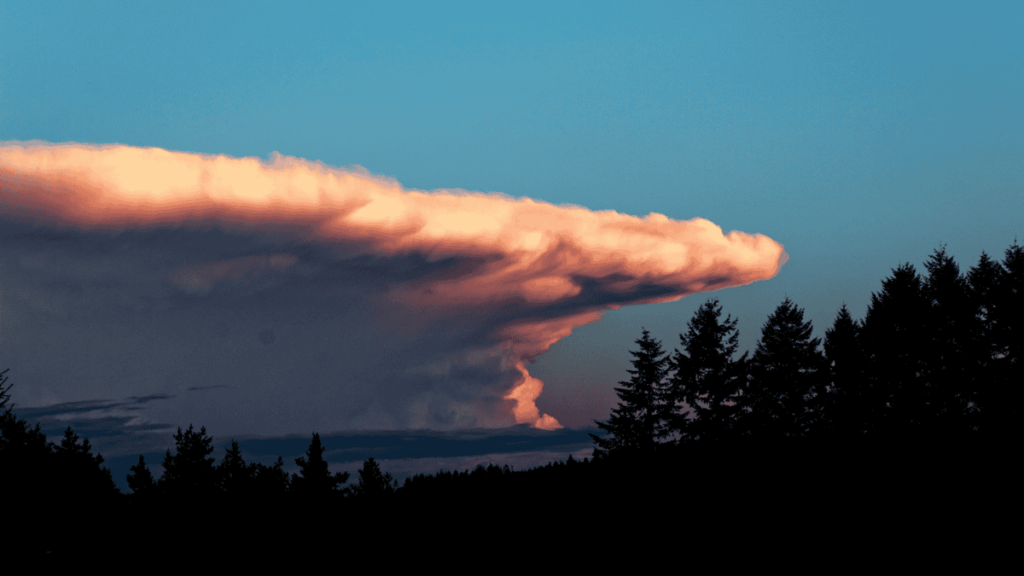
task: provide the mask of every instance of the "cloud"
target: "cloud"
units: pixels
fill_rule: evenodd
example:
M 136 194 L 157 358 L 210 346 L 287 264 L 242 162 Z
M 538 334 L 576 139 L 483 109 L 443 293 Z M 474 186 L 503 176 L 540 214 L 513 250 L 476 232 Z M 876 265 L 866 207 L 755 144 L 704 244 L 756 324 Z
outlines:
M 0 150 L 0 346 L 42 363 L 44 344 L 66 347 L 65 368 L 37 369 L 52 380 L 46 393 L 68 396 L 179 392 L 183 387 L 231 386 L 243 399 L 214 408 L 198 405 L 195 394 L 176 397 L 178 411 L 284 430 L 300 416 L 338 428 L 501 426 L 517 422 L 557 429 L 557 416 L 541 414 L 534 403 L 545 385 L 528 373 L 527 364 L 577 327 L 598 320 L 605 311 L 626 305 L 671 301 L 698 292 L 745 284 L 774 276 L 787 257 L 780 244 L 762 235 L 723 231 L 707 219 L 677 221 L 657 213 L 641 217 L 501 195 L 452 190 L 418 191 L 359 169 L 340 169 L 276 154 L 267 161 L 119 146 L 32 143 L 5 143 Z M 56 382 L 78 367 L 99 363 L 93 353 L 106 363 L 76 389 Z

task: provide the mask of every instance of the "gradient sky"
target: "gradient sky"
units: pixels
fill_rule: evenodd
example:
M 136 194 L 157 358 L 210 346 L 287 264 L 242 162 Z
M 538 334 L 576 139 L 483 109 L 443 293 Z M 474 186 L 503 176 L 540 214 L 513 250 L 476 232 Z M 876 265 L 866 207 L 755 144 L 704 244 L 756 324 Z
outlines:
M 741 348 L 753 348 L 764 320 L 787 295 L 803 308 L 821 337 L 844 301 L 858 319 L 890 270 L 907 261 L 919 266 L 942 243 L 966 270 L 984 251 L 997 258 L 1024 230 L 1024 5 L 1019 2 L 814 2 L 702 3 L 475 3 L 269 4 L 14 3 L 0 4 L 0 141 L 153 147 L 190 153 L 271 159 L 274 153 L 395 180 L 406 190 L 462 189 L 641 216 L 656 212 L 674 220 L 707 219 L 723 229 L 767 236 L 784 246 L 790 258 L 774 278 L 714 292 L 726 312 L 740 319 Z M 155 422 L 186 426 L 184 414 L 221 435 L 259 432 L 223 410 L 236 400 L 239 411 L 260 412 L 241 399 L 195 400 L 200 392 L 174 380 L 172 357 L 144 365 L 166 368 L 146 384 L 111 390 L 81 374 L 85 355 L 109 354 L 123 363 L 128 349 L 112 350 L 108 339 L 146 331 L 137 324 L 120 332 L 113 320 L 91 351 L 88 334 L 58 337 L 38 314 L 54 301 L 31 308 L 2 291 L 14 285 L 53 296 L 129 274 L 114 264 L 89 276 L 74 266 L 98 257 L 96 238 L 39 235 L 31 238 L 11 219 L 0 254 L 0 369 L 11 367 L 14 401 L 25 408 L 104 399 L 124 407 L 158 393 L 179 398 L 178 410 L 150 413 Z M 644 325 L 671 350 L 705 293 L 668 303 L 625 306 L 575 330 L 529 364 L 530 374 L 545 383 L 536 407 L 570 428 L 606 418 L 615 401 L 614 382 L 628 377 L 629 351 Z M 210 319 L 219 338 L 252 340 L 252 355 L 289 346 L 289 328 L 323 321 L 270 302 L 272 320 L 229 321 L 223 306 L 189 312 Z M 172 261 L 182 242 L 233 247 L 236 256 L 254 248 L 191 233 L 159 238 L 160 253 Z M 309 422 L 325 433 L 338 418 L 326 396 Z M 339 428 L 402 427 L 401 417 L 339 422 Z M 10 317 L 33 318 L 31 337 L 9 332 Z M 394 279 L 423 263 L 393 260 L 385 267 Z M 149 253 L 133 252 L 123 266 L 160 265 Z M 56 373 L 78 374 L 74 385 L 43 380 Z M 59 350 L 27 350 L 51 335 Z M 131 247 L 156 245 L 143 236 L 123 238 Z M 222 368 L 225 386 L 237 386 L 230 366 Z M 10 197 L 0 196 L 0 215 L 10 215 Z M 178 331 L 164 325 L 164 339 L 182 341 Z M 34 253 L 32 275 L 22 264 Z

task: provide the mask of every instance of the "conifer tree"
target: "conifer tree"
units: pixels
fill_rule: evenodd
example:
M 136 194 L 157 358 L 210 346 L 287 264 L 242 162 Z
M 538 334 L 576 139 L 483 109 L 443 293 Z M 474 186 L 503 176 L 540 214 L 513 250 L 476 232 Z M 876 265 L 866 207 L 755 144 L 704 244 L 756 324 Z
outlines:
M 990 432 L 1001 418 L 997 415 L 1007 403 L 999 397 L 1001 360 L 1005 358 L 1008 350 L 1001 333 L 999 289 L 1004 283 L 1005 271 L 1000 263 L 993 260 L 983 252 L 977 265 L 971 268 L 967 275 L 967 289 L 972 311 L 977 319 L 977 342 L 981 345 L 974 371 L 968 410 L 971 428 L 986 433 Z
M 616 390 L 620 401 L 607 422 L 594 421 L 598 427 L 609 434 L 603 438 L 590 434 L 596 445 L 594 454 L 595 460 L 614 454 L 649 454 L 654 451 L 660 438 L 666 435 L 665 424 L 667 397 L 668 356 L 663 352 L 660 342 L 651 338 L 647 330 L 643 329 L 641 338 L 635 341 L 639 346 L 639 350 L 629 352 L 635 357 L 632 361 L 633 369 L 627 371 L 633 376 L 629 381 L 620 382 Z
M 10 402 L 10 390 L 13 385 L 3 386 L 9 378 L 5 375 L 9 369 L 5 369 L 0 374 L 0 470 L 22 470 L 24 473 L 14 478 L 8 478 L 13 484 L 11 489 L 24 494 L 35 494 L 41 491 L 52 459 L 51 445 L 47 441 L 37 422 L 33 429 L 24 419 L 17 418 L 13 411 L 14 404 Z
M 311 444 L 304 457 L 300 457 L 295 460 L 300 469 L 299 474 L 292 475 L 291 487 L 294 492 L 306 496 L 314 496 L 328 494 L 339 490 L 340 486 L 349 480 L 349 472 L 330 474 L 328 464 L 323 458 L 324 449 L 318 433 L 313 433 Z
M 1002 326 L 1002 337 L 1006 347 L 1006 357 L 1008 364 L 1013 365 L 1012 372 L 1013 377 L 1024 376 L 1024 248 L 1015 241 L 1013 245 L 1006 250 L 1004 259 L 1002 263 L 1005 270 L 1000 289 L 999 319 Z
M 57 471 L 63 478 L 63 489 L 74 494 L 79 499 L 109 498 L 120 494 L 108 468 L 102 466 L 104 460 L 101 454 L 93 455 L 91 445 L 88 438 L 83 438 L 79 443 L 79 437 L 68 425 L 60 444 L 52 446 Z
M 967 279 L 960 274 L 958 266 L 946 252 L 944 247 L 939 247 L 925 264 L 928 274 L 923 283 L 922 291 L 930 311 L 925 317 L 925 331 L 929 343 L 923 348 L 926 355 L 923 363 L 927 402 L 925 413 L 930 429 L 951 433 L 962 433 L 967 429 L 969 407 L 972 403 L 972 377 L 985 349 L 980 340 L 980 326 L 968 294 Z
M 352 495 L 358 498 L 370 500 L 375 500 L 394 493 L 397 487 L 397 482 L 392 479 L 391 473 L 382 473 L 378 464 L 371 456 L 358 472 L 359 480 L 352 488 Z M 478 469 L 485 471 L 481 465 Z
M 176 444 L 176 452 L 173 456 L 168 449 L 163 462 L 164 471 L 159 483 L 162 492 L 172 498 L 199 500 L 210 498 L 218 491 L 216 470 L 213 458 L 208 456 L 213 452 L 212 439 L 206 435 L 205 427 L 196 433 L 191 425 L 184 433 L 180 427 L 174 437 Z
M 251 475 L 253 483 L 253 492 L 266 496 L 274 495 L 279 496 L 285 494 L 290 488 L 289 475 L 283 469 L 283 459 L 279 456 L 277 461 L 271 466 L 266 466 L 261 463 L 253 463 L 249 465 Z
M 252 472 L 241 457 L 240 449 L 236 441 L 232 440 L 230 449 L 226 448 L 224 457 L 217 467 L 218 482 L 221 490 L 230 496 L 236 497 L 248 495 L 251 488 Z
M 864 389 L 864 354 L 860 337 L 861 328 L 858 322 L 854 321 L 844 303 L 837 315 L 832 327 L 825 332 L 824 348 L 829 374 L 829 383 L 819 405 L 822 412 L 824 431 L 842 436 L 855 437 L 862 434 L 866 427 L 865 414 L 871 410 Z
M 1024 248 L 1016 242 L 1006 250 L 1002 265 L 1005 272 L 1001 277 L 996 296 L 994 319 L 997 340 L 1002 351 L 997 359 L 994 379 L 995 389 L 990 393 L 989 407 L 994 408 L 986 419 L 992 428 L 992 437 L 1011 438 L 1016 434 L 1016 425 L 1020 422 L 1024 392 L 1024 346 Z
M 134 496 L 136 496 L 136 500 L 149 497 L 153 494 L 156 488 L 156 483 L 144 460 L 144 456 L 140 455 L 138 464 L 130 467 L 131 473 L 127 475 L 126 479 L 129 487 L 132 491 Z
M 870 395 L 870 403 L 874 409 L 868 428 L 880 432 L 885 429 L 889 434 L 919 427 L 924 419 L 924 400 L 928 395 L 921 375 L 925 373 L 924 361 L 927 343 L 925 318 L 930 308 L 923 292 L 922 281 L 912 264 L 907 263 L 893 270 L 893 274 L 882 282 L 882 291 L 872 294 L 863 326 L 863 341 L 868 362 L 867 391 Z
M 669 427 L 682 441 L 691 440 L 712 441 L 726 438 L 731 432 L 739 408 L 737 404 L 744 382 L 742 368 L 746 362 L 746 353 L 738 361 L 734 356 L 738 347 L 737 321 L 728 315 L 724 321 L 720 320 L 722 311 L 718 299 L 711 299 L 703 304 L 688 323 L 686 333 L 679 336 L 683 351 L 676 350 L 669 364 L 672 375 L 669 380 L 670 406 L 673 410 Z
M 749 412 L 745 417 L 747 431 L 760 438 L 808 436 L 817 424 L 817 402 L 827 380 L 824 359 L 819 350 L 820 339 L 811 337 L 813 329 L 810 321 L 804 322 L 803 311 L 787 297 L 769 317 L 762 329 L 762 334 L 750 363 L 751 380 L 743 402 Z

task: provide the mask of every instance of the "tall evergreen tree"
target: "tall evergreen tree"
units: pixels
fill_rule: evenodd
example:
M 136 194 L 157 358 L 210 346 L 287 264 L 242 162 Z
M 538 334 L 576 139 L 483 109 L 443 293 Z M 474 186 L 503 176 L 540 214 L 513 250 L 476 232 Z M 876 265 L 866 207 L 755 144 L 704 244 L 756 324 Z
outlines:
M 983 252 L 977 265 L 971 268 L 967 275 L 967 289 L 972 309 L 977 321 L 977 341 L 980 346 L 972 380 L 969 414 L 972 428 L 987 434 L 1000 418 L 996 416 L 1007 403 L 999 396 L 1001 375 L 1001 360 L 1005 358 L 1007 353 L 1006 343 L 1001 336 L 1002 327 L 999 322 L 999 289 L 1004 283 L 1005 271 L 1000 263 L 993 260 Z
M 104 460 L 101 454 L 93 455 L 91 445 L 87 437 L 80 441 L 69 425 L 60 444 L 53 447 L 55 462 L 59 475 L 63 477 L 61 482 L 63 490 L 74 494 L 76 498 L 94 500 L 103 498 L 107 499 L 121 495 L 108 468 L 102 466 Z
M 864 387 L 864 354 L 860 336 L 861 328 L 852 318 L 844 302 L 837 316 L 832 327 L 826 331 L 824 343 L 825 356 L 830 378 L 827 390 L 819 404 L 822 411 L 823 424 L 827 432 L 844 436 L 860 436 L 866 428 L 865 415 L 870 409 Z
M 5 375 L 9 369 L 5 369 L 0 374 L 0 470 L 18 470 L 22 473 L 17 475 L 0 474 L 0 481 L 8 485 L 9 493 L 21 494 L 28 498 L 43 497 L 46 491 L 46 483 L 49 476 L 48 470 L 52 462 L 51 447 L 37 422 L 33 429 L 24 419 L 17 418 L 13 411 L 14 404 L 10 400 L 10 390 L 13 384 L 3 386 L 9 378 Z
M 278 456 L 278 460 L 271 466 L 267 466 L 260 463 L 253 463 L 249 465 L 253 483 L 253 491 L 258 494 L 265 496 L 280 496 L 286 493 L 290 488 L 289 474 L 282 469 L 284 464 L 282 458 Z
M 669 380 L 669 405 L 672 409 L 670 428 L 683 441 L 693 440 L 710 441 L 726 438 L 731 432 L 739 408 L 737 404 L 744 383 L 743 372 L 747 357 L 745 353 L 739 360 L 734 359 L 738 346 L 737 320 L 728 315 L 723 322 L 720 318 L 722 311 L 718 299 L 711 299 L 701 305 L 687 325 L 687 332 L 679 335 L 683 351 L 675 350 L 669 365 L 672 375 Z
M 134 498 L 133 501 L 139 501 L 151 497 L 156 489 L 156 482 L 145 462 L 144 456 L 140 455 L 138 464 L 130 467 L 130 473 L 126 477 L 127 483 L 132 492 Z
M 925 332 L 928 342 L 923 351 L 926 355 L 923 364 L 927 404 L 924 414 L 929 420 L 928 426 L 936 431 L 941 430 L 952 433 L 961 433 L 967 429 L 969 408 L 973 403 L 973 376 L 985 350 L 980 341 L 980 326 L 968 294 L 967 279 L 960 274 L 958 266 L 946 252 L 944 247 L 939 247 L 925 264 L 928 274 L 923 283 L 922 291 L 930 311 L 925 316 Z
M 907 263 L 893 270 L 893 274 L 882 282 L 882 291 L 872 294 L 863 326 L 863 341 L 868 360 L 867 389 L 873 410 L 868 428 L 880 432 L 886 429 L 889 434 L 916 429 L 926 419 L 924 405 L 927 394 L 922 376 L 926 372 L 923 364 L 928 343 L 925 320 L 930 308 L 923 292 L 922 281 L 912 264 Z
M 635 341 L 639 346 L 639 350 L 629 352 L 635 357 L 632 361 L 633 369 L 627 371 L 633 377 L 628 381 L 620 382 L 616 390 L 620 401 L 607 422 L 594 421 L 598 427 L 609 434 L 603 438 L 590 434 L 596 445 L 593 457 L 602 458 L 611 454 L 650 454 L 656 449 L 660 438 L 665 437 L 664 419 L 666 415 L 667 381 L 669 357 L 663 352 L 660 342 L 651 338 L 647 330 L 643 329 L 641 338 Z
M 159 483 L 162 492 L 171 498 L 197 501 L 211 498 L 218 490 L 216 469 L 214 463 L 215 459 L 209 456 L 213 452 L 212 439 L 206 435 L 205 426 L 197 433 L 190 424 L 189 429 L 183 432 L 180 427 L 174 437 L 176 444 L 176 452 L 173 456 L 168 449 L 163 462 L 164 471 Z
M 221 491 L 232 497 L 242 497 L 250 495 L 252 486 L 252 470 L 246 464 L 241 456 L 240 449 L 236 441 L 232 440 L 230 449 L 225 448 L 225 454 L 221 462 L 217 467 L 218 482 Z
M 365 461 L 363 466 L 358 472 L 359 479 L 357 483 L 352 486 L 352 495 L 358 498 L 370 500 L 375 500 L 394 493 L 397 487 L 397 482 L 394 481 L 390 473 L 382 473 L 378 464 L 372 457 Z
M 818 411 L 816 405 L 827 381 L 827 373 L 823 357 L 819 349 L 820 339 L 811 337 L 813 329 L 810 321 L 804 322 L 803 311 L 787 297 L 769 317 L 765 324 L 750 363 L 751 380 L 748 384 L 749 394 L 744 396 L 744 405 L 748 409 L 746 430 L 759 438 L 786 437 L 808 436 L 817 423 Z
M 1007 350 L 1006 355 L 1009 362 L 1016 367 L 1018 375 L 1024 366 L 1024 248 L 1015 241 L 1013 245 L 1006 250 L 1002 264 L 1005 271 L 1000 288 L 999 320 L 1002 327 L 1002 338 L 1005 342 Z
M 1024 400 L 1024 353 L 1024 248 L 1016 242 L 1006 250 L 1002 264 L 1005 274 L 1001 277 L 995 300 L 994 322 L 998 347 L 1003 350 L 997 359 L 994 380 L 998 389 L 992 391 L 990 406 L 1000 406 L 985 420 L 992 423 L 994 437 L 1010 438 L 1016 431 L 1015 425 L 1020 422 L 1022 406 Z
M 331 474 L 328 468 L 328 464 L 323 458 L 324 449 L 318 433 L 313 433 L 311 444 L 304 457 L 300 457 L 295 460 L 300 469 L 299 474 L 293 475 L 291 485 L 294 492 L 304 496 L 320 496 L 338 491 L 341 485 L 348 481 L 350 475 L 348 472 Z

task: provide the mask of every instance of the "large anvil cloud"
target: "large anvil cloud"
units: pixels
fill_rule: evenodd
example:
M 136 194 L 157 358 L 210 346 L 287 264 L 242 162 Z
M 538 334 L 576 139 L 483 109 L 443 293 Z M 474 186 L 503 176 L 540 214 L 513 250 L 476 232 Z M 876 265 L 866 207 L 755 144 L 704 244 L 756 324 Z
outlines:
M 35 402 L 83 400 L 105 395 L 184 394 L 176 409 L 194 418 L 225 418 L 250 431 L 308 431 L 311 424 L 322 429 L 487 426 L 527 423 L 546 429 L 560 426 L 552 415 L 540 414 L 535 404 L 544 384 L 529 374 L 526 365 L 572 331 L 623 305 L 671 301 L 692 294 L 773 277 L 787 258 L 782 246 L 766 236 L 723 231 L 708 220 L 677 221 L 656 213 L 643 217 L 462 190 L 409 191 L 390 179 L 275 154 L 269 161 L 130 147 L 8 142 L 0 147 L 0 346 L 48 382 Z

